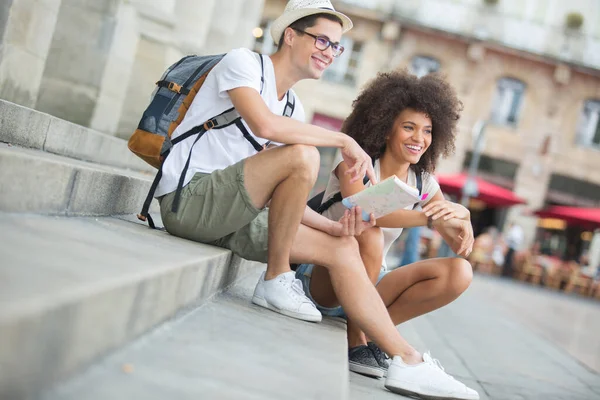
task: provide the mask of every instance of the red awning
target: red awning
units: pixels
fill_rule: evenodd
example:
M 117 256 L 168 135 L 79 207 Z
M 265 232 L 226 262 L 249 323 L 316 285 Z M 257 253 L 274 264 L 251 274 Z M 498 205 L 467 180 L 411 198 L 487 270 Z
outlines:
M 586 208 L 562 206 L 551 206 L 545 209 L 536 211 L 534 214 L 543 218 L 554 218 L 563 220 L 569 224 L 590 228 L 600 227 L 600 208 Z
M 526 203 L 527 201 L 517 196 L 514 192 L 486 181 L 479 177 L 475 178 L 478 185 L 479 195 L 473 198 L 483 201 L 490 207 L 503 207 Z M 438 175 L 437 179 L 443 192 L 451 194 L 460 195 L 467 179 L 467 175 L 464 173 L 452 175 Z

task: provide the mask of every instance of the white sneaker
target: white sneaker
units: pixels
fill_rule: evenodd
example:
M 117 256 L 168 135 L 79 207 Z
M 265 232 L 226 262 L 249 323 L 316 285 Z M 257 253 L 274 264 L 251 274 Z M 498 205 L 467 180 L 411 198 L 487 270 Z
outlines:
M 263 272 L 256 286 L 252 301 L 255 304 L 290 317 L 312 322 L 321 322 L 322 316 L 312 301 L 305 295 L 301 281 L 295 278 L 295 273 L 291 271 L 282 274 L 271 280 L 265 280 L 265 272 Z
M 432 358 L 428 351 L 423 356 L 424 362 L 416 365 L 408 365 L 404 363 L 401 357 L 395 356 L 388 370 L 387 378 L 385 382 L 385 387 L 395 393 L 412 396 L 418 396 L 422 398 L 435 399 L 479 400 L 479 394 L 474 390 L 469 388 L 445 372 L 438 360 Z

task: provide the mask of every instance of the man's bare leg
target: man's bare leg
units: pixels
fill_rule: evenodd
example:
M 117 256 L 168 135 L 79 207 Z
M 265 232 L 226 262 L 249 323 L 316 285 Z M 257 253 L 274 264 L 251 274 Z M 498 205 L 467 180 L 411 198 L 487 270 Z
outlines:
M 373 285 L 375 285 L 379 276 L 383 259 L 383 234 L 380 228 L 375 227 L 367 230 L 356 238 L 359 245 L 360 254 L 368 276 Z M 316 302 L 325 307 L 335 307 L 340 304 L 335 295 L 329 274 L 326 268 L 316 265 L 313 269 L 310 289 Z M 349 348 L 367 344 L 367 338 L 364 333 L 352 319 L 348 317 L 347 322 L 347 338 Z
M 265 279 L 271 279 L 290 270 L 289 262 L 292 243 L 297 232 L 306 206 L 307 199 L 317 177 L 319 166 L 319 153 L 315 147 L 300 145 L 288 145 L 267 150 L 247 159 L 244 165 L 244 184 L 254 205 L 258 208 L 263 208 L 270 200 L 269 211 L 269 227 L 268 240 L 269 246 L 267 268 Z
M 336 296 L 349 317 L 388 354 L 401 356 L 406 363 L 413 364 L 422 362 L 422 357 L 397 331 L 390 318 L 387 310 L 375 288 L 367 275 L 361 258 L 357 241 L 352 237 L 334 237 L 301 224 L 293 244 L 291 254 L 291 262 L 318 264 L 327 268 L 331 277 L 331 283 Z

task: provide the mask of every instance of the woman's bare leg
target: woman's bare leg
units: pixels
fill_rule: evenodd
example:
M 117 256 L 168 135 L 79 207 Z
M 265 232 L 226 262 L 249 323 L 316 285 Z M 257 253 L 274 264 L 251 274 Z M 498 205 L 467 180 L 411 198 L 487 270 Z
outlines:
M 472 278 L 472 269 L 468 261 L 461 258 L 439 258 L 420 261 L 391 271 L 377 284 L 377 289 L 387 308 L 393 323 L 397 325 L 416 317 L 437 309 L 448 304 L 460 296 L 470 285 Z
M 375 285 L 380 273 L 383 260 L 383 254 L 384 238 L 380 228 L 371 228 L 360 235 L 357 239 L 359 245 L 361 257 L 364 264 L 368 276 L 371 282 Z M 347 339 L 349 348 L 367 344 L 367 337 L 355 322 L 351 318 L 347 318 Z

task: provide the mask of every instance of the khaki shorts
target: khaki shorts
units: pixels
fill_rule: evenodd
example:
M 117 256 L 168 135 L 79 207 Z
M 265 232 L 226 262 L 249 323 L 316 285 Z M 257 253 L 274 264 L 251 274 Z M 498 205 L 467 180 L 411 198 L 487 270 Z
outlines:
M 182 188 L 178 212 L 173 214 L 171 208 L 175 195 L 175 191 L 159 198 L 162 220 L 167 231 L 173 235 L 199 242 L 214 245 L 232 250 L 234 254 L 249 260 L 263 262 L 267 262 L 268 218 L 268 208 L 261 210 L 254 206 L 244 185 L 244 160 L 223 170 L 217 170 L 210 174 L 196 173 L 190 182 Z

